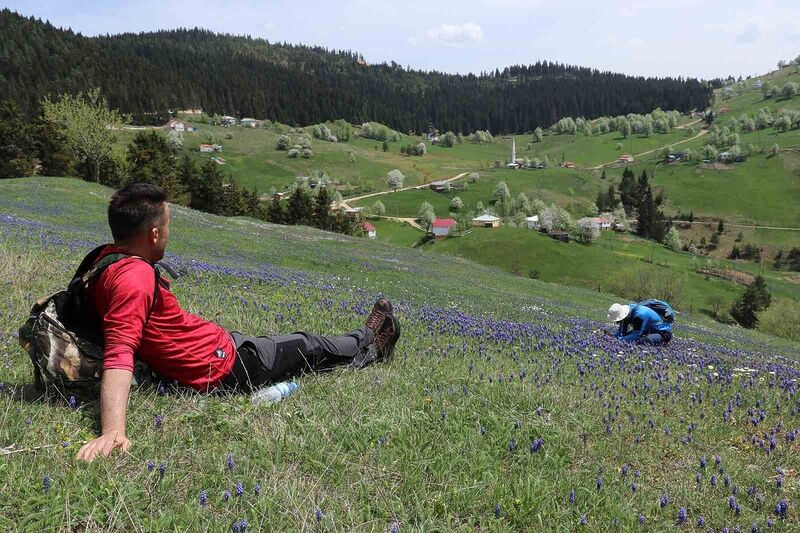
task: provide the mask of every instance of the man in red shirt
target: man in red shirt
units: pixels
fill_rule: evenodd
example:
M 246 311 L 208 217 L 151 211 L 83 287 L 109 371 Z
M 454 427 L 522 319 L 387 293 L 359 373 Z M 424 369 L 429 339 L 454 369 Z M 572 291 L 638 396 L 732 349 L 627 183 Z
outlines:
M 127 451 L 131 445 L 125 434 L 127 405 L 135 357 L 148 364 L 156 373 L 199 391 L 225 390 L 249 392 L 271 382 L 306 371 L 346 364 L 359 367 L 390 358 L 400 334 L 399 323 L 386 299 L 378 299 L 363 327 L 338 337 L 326 337 L 304 332 L 268 337 L 254 337 L 227 331 L 213 322 L 206 321 L 183 310 L 154 265 L 163 258 L 169 238 L 170 209 L 162 188 L 147 184 L 133 184 L 115 193 L 109 203 L 108 218 L 114 242 L 103 249 L 97 259 L 112 253 L 122 253 L 130 256 L 110 265 L 89 284 L 88 294 L 102 323 L 104 338 L 104 354 L 100 406 L 102 435 L 84 445 L 77 454 L 78 459 L 92 461 L 100 454 L 108 456 L 115 447 Z

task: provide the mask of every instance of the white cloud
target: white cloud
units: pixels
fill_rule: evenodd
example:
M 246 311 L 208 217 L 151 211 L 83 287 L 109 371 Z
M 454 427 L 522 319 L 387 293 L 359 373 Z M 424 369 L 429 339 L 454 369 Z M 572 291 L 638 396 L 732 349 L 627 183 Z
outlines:
M 761 30 L 758 24 L 751 23 L 736 34 L 735 41 L 736 43 L 743 44 L 752 43 L 759 39 L 761 35 Z
M 483 40 L 483 29 L 473 21 L 458 25 L 450 24 L 442 24 L 437 27 L 431 28 L 419 36 L 409 38 L 408 41 L 411 45 L 415 46 L 424 42 L 436 43 L 454 47 L 461 47 L 473 43 L 479 42 Z

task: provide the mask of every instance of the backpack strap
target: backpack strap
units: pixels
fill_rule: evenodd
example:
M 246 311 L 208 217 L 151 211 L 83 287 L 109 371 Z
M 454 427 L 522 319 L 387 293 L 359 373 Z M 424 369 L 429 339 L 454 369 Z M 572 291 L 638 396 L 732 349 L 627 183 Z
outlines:
M 155 279 L 155 283 L 153 301 L 147 315 L 145 323 L 149 320 L 150 315 L 155 306 L 158 297 L 160 280 L 160 274 L 158 266 L 150 262 L 139 256 L 123 253 L 116 253 L 110 254 L 96 261 L 96 259 L 107 245 L 102 245 L 89 253 L 82 261 L 68 287 L 67 291 L 75 294 L 82 289 L 85 289 L 90 281 L 101 273 L 107 268 L 118 261 L 131 257 L 136 258 L 145 262 L 153 268 Z

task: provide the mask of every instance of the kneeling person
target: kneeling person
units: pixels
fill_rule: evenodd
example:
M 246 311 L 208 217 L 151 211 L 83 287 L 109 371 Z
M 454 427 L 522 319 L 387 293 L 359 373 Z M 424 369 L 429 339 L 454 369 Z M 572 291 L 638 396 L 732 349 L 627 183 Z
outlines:
M 95 257 L 86 257 L 95 264 L 113 253 L 126 256 L 113 262 L 92 279 L 88 287 L 88 295 L 102 324 L 104 351 L 100 404 L 101 436 L 85 444 L 78 453 L 78 459 L 93 461 L 99 453 L 107 456 L 115 448 L 128 449 L 132 444 L 126 437 L 126 410 L 135 357 L 148 364 L 156 373 L 199 391 L 227 390 L 249 392 L 266 384 L 304 372 L 344 365 L 360 367 L 391 357 L 400 333 L 399 322 L 393 314 L 390 302 L 382 298 L 376 302 L 363 327 L 336 337 L 327 337 L 304 332 L 268 337 L 255 337 L 227 331 L 216 324 L 202 319 L 183 310 L 155 265 L 164 255 L 169 238 L 170 210 L 164 191 L 155 185 L 133 184 L 113 194 L 108 210 L 108 219 L 114 242 L 98 250 Z
M 672 338 L 672 326 L 661 317 L 656 311 L 645 305 L 635 303 L 627 304 L 614 303 L 608 311 L 608 318 L 619 325 L 614 335 L 620 340 L 650 345 L 660 345 L 669 343 Z

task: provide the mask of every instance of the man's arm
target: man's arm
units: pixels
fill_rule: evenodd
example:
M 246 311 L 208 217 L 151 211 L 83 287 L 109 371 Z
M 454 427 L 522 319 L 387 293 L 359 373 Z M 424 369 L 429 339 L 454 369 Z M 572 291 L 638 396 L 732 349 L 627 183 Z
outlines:
M 633 331 L 621 337 L 621 340 L 627 341 L 631 341 L 636 340 L 643 336 L 648 329 L 649 325 L 651 321 L 649 316 L 645 314 L 644 316 L 640 316 L 642 322 L 641 327 L 638 331 Z
M 77 459 L 92 462 L 100 453 L 107 458 L 114 448 L 120 448 L 126 453 L 132 444 L 125 436 L 127 403 L 133 373 L 127 370 L 119 369 L 108 369 L 103 372 L 101 384 L 101 402 L 100 406 L 101 418 L 101 436 L 85 444 L 78 452 Z

